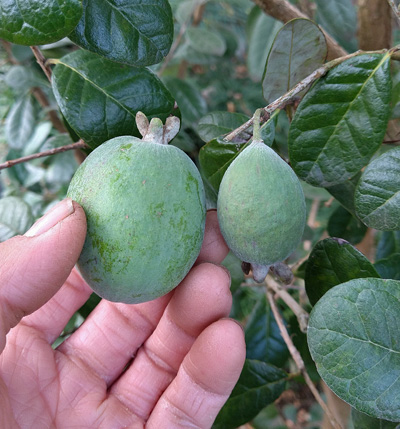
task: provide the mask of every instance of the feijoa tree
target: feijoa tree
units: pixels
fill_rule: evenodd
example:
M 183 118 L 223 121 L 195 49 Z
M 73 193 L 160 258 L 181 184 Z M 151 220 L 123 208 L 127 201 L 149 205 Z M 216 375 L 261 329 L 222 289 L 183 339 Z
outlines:
M 270 147 L 288 164 L 302 184 L 307 210 L 307 222 L 301 241 L 286 259 L 272 266 L 261 284 L 253 280 L 251 266 L 231 252 L 224 262 L 232 277 L 233 306 L 231 316 L 243 323 L 248 355 L 239 381 L 214 424 L 214 428 L 234 428 L 249 422 L 254 428 L 277 427 L 283 420 L 312 425 L 325 417 L 335 427 L 345 426 L 346 418 L 333 411 L 329 388 L 351 407 L 351 417 L 354 428 L 395 427 L 400 420 L 400 338 L 398 324 L 400 317 L 400 107 L 399 30 L 400 15 L 395 1 L 316 0 L 312 1 L 262 0 L 177 0 L 110 2 L 98 0 L 24 1 L 9 0 L 0 4 L 1 63 L 0 112 L 1 119 L 0 152 L 3 159 L 0 194 L 0 241 L 25 232 L 34 220 L 65 195 L 72 176 L 86 155 L 115 136 L 141 136 L 134 120 L 139 110 L 150 118 L 180 117 L 181 130 L 171 143 L 188 153 L 201 173 L 206 192 L 208 210 L 217 208 L 219 187 L 227 169 L 255 139 Z M 78 327 L 100 300 L 95 294 L 72 318 L 57 344 Z M 292 238 L 267 218 L 256 221 L 274 229 L 274 237 L 282 236 L 282 245 Z M 285 189 L 269 187 L 263 204 L 285 198 Z M 322 388 L 328 396 L 327 404 L 320 398 Z M 245 222 L 251 223 L 252 209 Z

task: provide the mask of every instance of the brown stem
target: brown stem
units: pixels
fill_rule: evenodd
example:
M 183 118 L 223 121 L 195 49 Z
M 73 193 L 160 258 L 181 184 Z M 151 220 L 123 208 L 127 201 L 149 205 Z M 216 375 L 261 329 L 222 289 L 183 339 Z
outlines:
M 31 50 L 33 51 L 34 55 L 37 60 L 38 63 L 44 72 L 49 81 L 51 82 L 52 71 L 50 67 L 47 65 L 47 61 L 46 59 L 40 50 L 37 46 L 31 46 Z
M 303 309 L 298 303 L 286 290 L 281 287 L 282 286 L 269 276 L 265 280 L 266 286 L 282 299 L 285 303 L 292 311 L 296 317 L 298 321 L 300 329 L 303 333 L 306 333 L 308 324 L 309 316 L 308 312 Z
M 285 23 L 295 18 L 304 18 L 308 19 L 308 17 L 304 14 L 297 8 L 286 0 L 253 0 L 253 2 L 259 6 L 265 13 Z M 321 28 L 321 29 L 325 36 L 328 48 L 328 60 L 347 55 L 347 51 L 338 44 L 326 31 Z
M 13 166 L 17 164 L 23 163 L 31 160 L 36 159 L 43 157 L 49 156 L 71 150 L 82 149 L 88 149 L 89 147 L 83 140 L 79 140 L 78 142 L 71 144 L 52 149 L 34 154 L 16 159 L 7 161 L 1 164 L 0 165 L 0 170 L 8 168 Z
M 317 401 L 329 419 L 332 425 L 336 429 L 342 429 L 341 425 L 337 421 L 332 413 L 323 400 L 314 384 L 311 379 L 307 371 L 303 360 L 299 352 L 295 346 L 286 328 L 282 318 L 278 310 L 275 300 L 271 291 L 267 288 L 267 297 L 282 337 L 296 365 L 300 371 L 307 385 L 311 391 Z
M 12 50 L 11 43 L 7 41 L 3 40 L 1 40 L 1 44 L 3 45 L 5 52 L 6 50 L 7 57 L 9 62 L 15 65 L 19 64 L 17 60 L 14 57 L 12 53 Z
M 386 0 L 358 0 L 358 32 L 359 48 L 363 50 L 374 50 L 388 48 L 392 45 L 392 20 L 390 7 Z

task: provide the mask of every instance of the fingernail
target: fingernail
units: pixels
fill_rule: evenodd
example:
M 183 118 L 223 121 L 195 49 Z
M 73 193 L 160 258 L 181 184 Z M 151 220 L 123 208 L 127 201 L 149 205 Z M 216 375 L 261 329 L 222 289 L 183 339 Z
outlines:
M 48 230 L 67 217 L 72 214 L 75 210 L 71 199 L 68 198 L 63 200 L 57 204 L 48 212 L 44 216 L 37 220 L 34 224 L 24 235 L 30 237 L 36 236 L 48 231 Z

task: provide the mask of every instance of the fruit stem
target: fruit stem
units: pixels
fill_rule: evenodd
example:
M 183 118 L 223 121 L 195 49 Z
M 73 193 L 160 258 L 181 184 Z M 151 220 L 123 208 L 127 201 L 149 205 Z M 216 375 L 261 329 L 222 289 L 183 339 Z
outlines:
M 258 108 L 254 114 L 253 121 L 253 141 L 261 142 L 263 141 L 261 137 L 261 127 L 260 129 L 261 115 L 263 110 L 261 107 L 259 110 Z
M 168 117 L 164 126 L 160 118 L 152 118 L 150 122 L 149 121 L 145 114 L 139 111 L 136 115 L 136 124 L 139 131 L 142 136 L 142 141 L 149 141 L 157 143 L 166 145 L 178 134 L 180 127 L 180 122 L 179 118 L 174 116 Z

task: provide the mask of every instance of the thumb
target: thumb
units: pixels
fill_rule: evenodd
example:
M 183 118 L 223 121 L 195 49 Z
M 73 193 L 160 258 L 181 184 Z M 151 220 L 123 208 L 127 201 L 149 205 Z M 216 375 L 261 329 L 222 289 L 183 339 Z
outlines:
M 24 236 L 17 236 L 0 244 L 0 353 L 5 345 L 5 337 L 8 331 L 20 321 L 22 317 L 35 311 L 48 301 L 60 288 L 66 280 L 75 264 L 82 249 L 86 234 L 86 219 L 83 209 L 69 198 L 58 203 L 55 207 L 36 222 Z

